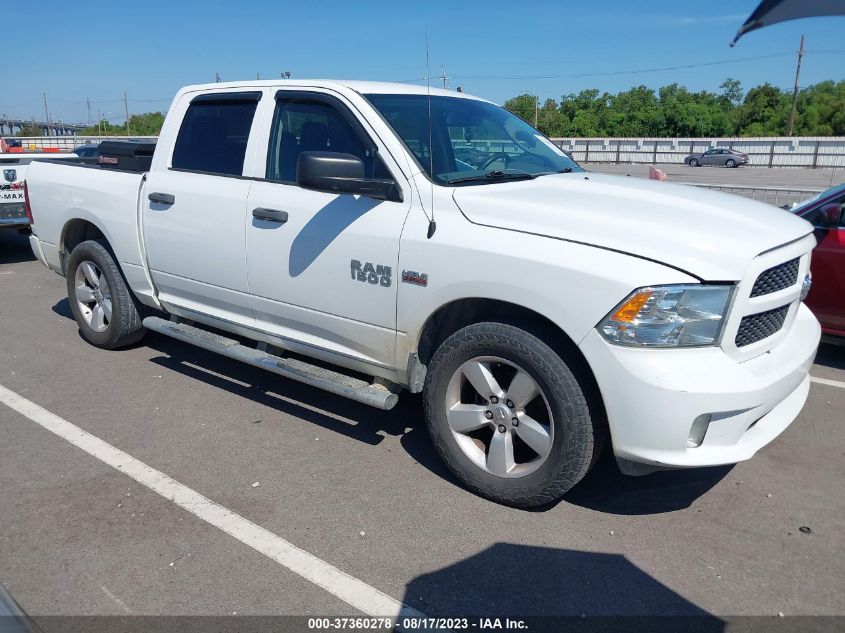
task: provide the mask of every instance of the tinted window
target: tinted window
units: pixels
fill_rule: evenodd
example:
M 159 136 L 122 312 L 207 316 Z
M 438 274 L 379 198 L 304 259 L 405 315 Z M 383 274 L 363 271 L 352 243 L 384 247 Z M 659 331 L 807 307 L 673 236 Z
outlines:
M 841 195 L 831 198 L 825 198 L 824 202 L 812 204 L 812 208 L 806 211 L 799 208 L 796 210 L 797 214 L 818 228 L 831 228 L 830 224 L 830 220 L 826 212 L 829 205 L 839 205 L 840 209 L 840 215 L 838 224 L 839 228 L 845 228 L 845 195 Z M 824 197 L 824 194 L 818 197 Z M 809 205 L 814 201 L 810 201 Z
M 229 175 L 241 175 L 243 171 L 244 158 L 251 125 L 257 104 L 256 100 L 244 101 L 230 100 L 217 102 L 194 102 L 188 108 L 178 135 L 172 160 L 172 167 L 175 168 Z
M 355 129 L 348 119 L 329 103 L 315 99 L 292 98 L 288 99 L 278 99 L 272 127 L 266 172 L 267 179 L 284 182 L 295 182 L 297 160 L 303 151 L 327 151 L 351 154 L 361 159 L 364 164 L 365 178 L 389 178 L 390 174 L 379 157 L 370 149 L 371 145 L 362 138 L 363 132 Z

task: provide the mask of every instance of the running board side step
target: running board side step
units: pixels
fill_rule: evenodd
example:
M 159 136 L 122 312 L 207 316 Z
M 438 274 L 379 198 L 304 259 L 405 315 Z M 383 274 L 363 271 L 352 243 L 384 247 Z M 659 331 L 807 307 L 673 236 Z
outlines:
M 382 384 L 372 383 L 296 359 L 277 356 L 241 344 L 237 341 L 185 323 L 179 323 L 152 316 L 143 319 L 143 326 L 148 329 L 204 349 L 324 390 L 382 410 L 391 410 L 398 401 L 398 395 Z

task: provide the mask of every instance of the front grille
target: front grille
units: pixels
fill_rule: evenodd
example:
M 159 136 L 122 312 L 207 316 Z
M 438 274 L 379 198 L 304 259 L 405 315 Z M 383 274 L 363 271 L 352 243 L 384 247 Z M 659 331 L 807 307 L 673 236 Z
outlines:
M 795 284 L 798 276 L 799 264 L 800 258 L 796 258 L 782 264 L 775 266 L 764 271 L 759 275 L 752 289 L 750 296 L 755 297 L 770 294 L 787 288 Z
M 738 348 L 755 343 L 775 334 L 782 328 L 790 306 L 788 304 L 779 308 L 756 314 L 743 317 L 740 324 L 735 340 L 735 343 Z

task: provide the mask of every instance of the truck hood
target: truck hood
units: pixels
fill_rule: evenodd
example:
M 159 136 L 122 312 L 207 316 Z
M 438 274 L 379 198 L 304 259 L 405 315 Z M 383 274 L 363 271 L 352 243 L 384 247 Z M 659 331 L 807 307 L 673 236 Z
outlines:
M 456 188 L 452 197 L 468 220 L 473 223 L 567 240 L 622 252 L 668 265 L 707 281 L 736 281 L 742 278 L 751 260 L 759 254 L 798 239 L 812 232 L 811 224 L 780 209 L 736 195 L 720 193 L 702 188 L 621 176 L 578 172 L 543 176 L 536 179 Z

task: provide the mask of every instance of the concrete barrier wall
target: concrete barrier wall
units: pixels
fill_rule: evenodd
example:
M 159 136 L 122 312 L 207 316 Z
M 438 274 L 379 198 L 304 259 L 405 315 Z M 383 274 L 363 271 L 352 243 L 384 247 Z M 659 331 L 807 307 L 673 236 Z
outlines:
M 653 164 L 657 163 L 682 164 L 688 154 L 702 152 L 711 147 L 731 148 L 748 154 L 751 166 L 769 167 L 845 168 L 845 137 L 765 137 L 745 138 L 739 137 L 707 138 L 609 138 L 552 138 L 554 142 L 580 162 L 621 163 L 634 163 Z

